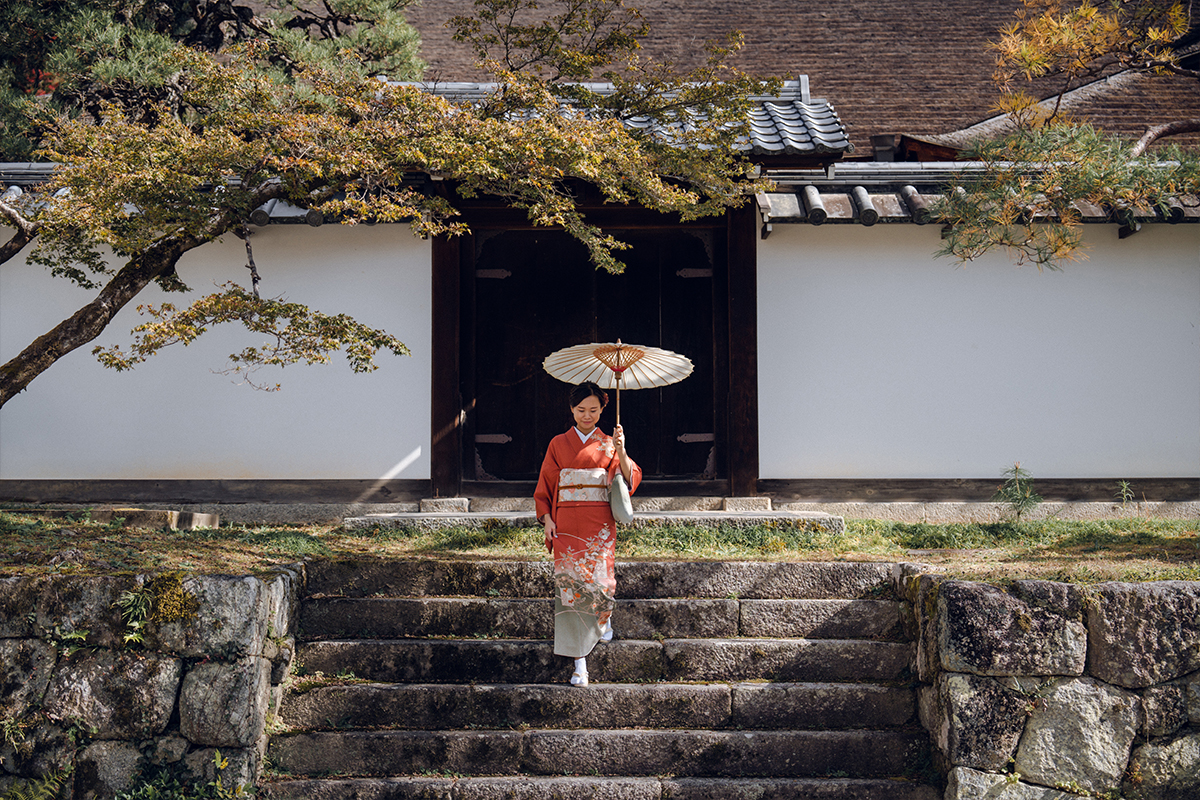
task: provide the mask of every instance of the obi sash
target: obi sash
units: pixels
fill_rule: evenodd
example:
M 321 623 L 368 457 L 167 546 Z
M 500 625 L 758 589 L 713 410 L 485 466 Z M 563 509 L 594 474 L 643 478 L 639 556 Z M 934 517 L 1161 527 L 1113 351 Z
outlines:
M 598 468 L 590 469 L 562 469 L 559 474 L 558 493 L 558 502 L 600 502 L 609 503 L 608 473 L 606 469 Z

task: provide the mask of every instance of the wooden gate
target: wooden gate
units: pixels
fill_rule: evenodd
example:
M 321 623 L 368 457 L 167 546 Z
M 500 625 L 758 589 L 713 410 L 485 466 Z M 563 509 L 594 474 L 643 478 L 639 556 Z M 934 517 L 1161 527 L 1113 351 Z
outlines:
M 464 477 L 469 480 L 527 480 L 535 478 L 549 439 L 571 425 L 568 402 L 569 385 L 548 376 L 542 368 L 542 359 L 559 348 L 594 341 L 622 341 L 659 347 L 686 354 L 696 366 L 693 374 L 680 384 L 659 389 L 621 392 L 621 414 L 631 453 L 649 477 L 684 479 L 723 478 L 722 437 L 723 392 L 716 382 L 727 345 L 713 314 L 722 305 L 724 256 L 723 230 L 613 231 L 633 247 L 619 254 L 628 267 L 620 276 L 597 270 L 589 263 L 584 246 L 560 231 L 477 231 L 473 272 L 464 273 L 469 301 L 463 311 L 474 320 L 463 363 L 464 399 L 468 411 L 464 432 Z M 601 428 L 611 433 L 615 410 L 612 402 L 602 418 Z

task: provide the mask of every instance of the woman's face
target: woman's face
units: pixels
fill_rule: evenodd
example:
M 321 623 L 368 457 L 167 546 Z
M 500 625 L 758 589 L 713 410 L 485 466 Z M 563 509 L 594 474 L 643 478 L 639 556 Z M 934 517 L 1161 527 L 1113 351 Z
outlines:
M 596 426 L 599 421 L 603 407 L 599 399 L 594 396 L 589 396 L 571 409 L 576 427 L 584 434 L 590 433 Z

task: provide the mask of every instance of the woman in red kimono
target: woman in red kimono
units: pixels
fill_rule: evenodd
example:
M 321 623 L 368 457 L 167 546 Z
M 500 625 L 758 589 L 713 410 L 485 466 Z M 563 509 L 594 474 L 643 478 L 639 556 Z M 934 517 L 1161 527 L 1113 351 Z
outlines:
M 575 421 L 572 428 L 552 439 L 541 468 L 535 496 L 536 512 L 544 527 L 546 548 L 554 554 L 555 596 L 555 654 L 575 659 L 571 685 L 588 686 L 586 657 L 598 642 L 612 640 L 611 614 L 615 603 L 614 553 L 616 526 L 609 501 L 608 487 L 619 468 L 632 494 L 641 481 L 641 470 L 626 454 L 623 430 L 619 424 L 610 438 L 596 427 L 607 401 L 607 394 L 594 383 L 588 382 L 575 387 L 570 396 L 570 409 Z

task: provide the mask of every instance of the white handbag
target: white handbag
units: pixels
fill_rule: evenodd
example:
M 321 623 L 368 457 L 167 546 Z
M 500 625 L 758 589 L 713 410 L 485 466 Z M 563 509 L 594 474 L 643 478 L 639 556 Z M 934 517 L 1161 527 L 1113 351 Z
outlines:
M 610 504 L 613 516 L 619 523 L 628 524 L 633 520 L 633 512 L 629 490 L 622 473 L 618 471 L 614 476 L 609 488 Z

